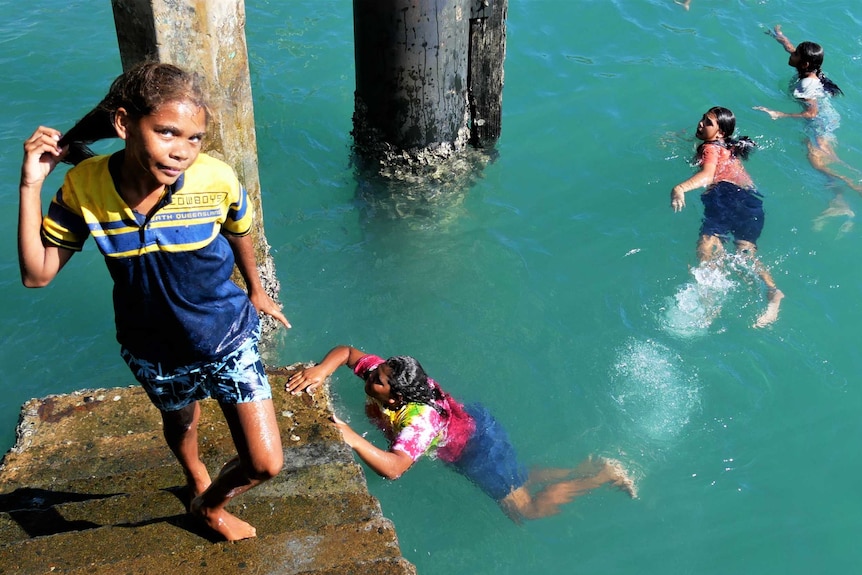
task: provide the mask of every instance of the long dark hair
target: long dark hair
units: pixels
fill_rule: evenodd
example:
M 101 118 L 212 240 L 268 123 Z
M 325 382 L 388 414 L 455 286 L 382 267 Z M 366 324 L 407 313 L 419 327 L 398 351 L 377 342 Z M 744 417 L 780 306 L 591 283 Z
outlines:
M 427 374 L 417 360 L 410 356 L 392 356 L 384 362 L 392 370 L 389 379 L 390 393 L 395 393 L 404 403 L 420 403 L 432 406 L 441 416 L 448 417 L 449 413 L 438 404 L 445 397 L 439 387 L 430 385 Z
M 719 130 L 724 134 L 724 141 L 722 145 L 730 150 L 733 155 L 741 159 L 746 160 L 752 150 L 756 147 L 756 143 L 747 136 L 743 136 L 737 139 L 731 137 L 735 129 L 736 120 L 735 116 L 731 110 L 720 106 L 716 106 L 709 109 L 706 114 L 711 114 L 715 116 Z M 696 159 L 701 158 L 703 146 L 707 144 L 715 144 L 718 142 L 704 142 L 697 148 Z
M 806 41 L 796 45 L 796 52 L 799 57 L 799 63 L 797 67 L 798 76 L 801 78 L 808 74 L 813 72 L 821 82 L 825 91 L 832 96 L 839 95 L 843 95 L 842 90 L 830 79 L 821 70 L 824 58 L 824 51 L 821 45 L 810 41 Z
M 118 137 L 113 123 L 115 111 L 122 106 L 131 117 L 137 119 L 153 113 L 162 105 L 168 102 L 188 100 L 204 109 L 209 117 L 206 101 L 199 77 L 171 64 L 146 61 L 136 65 L 115 79 L 103 100 L 63 135 L 59 142 L 60 147 L 70 145 L 69 153 L 65 157 L 63 161 L 75 165 L 95 154 L 87 146 L 98 140 Z

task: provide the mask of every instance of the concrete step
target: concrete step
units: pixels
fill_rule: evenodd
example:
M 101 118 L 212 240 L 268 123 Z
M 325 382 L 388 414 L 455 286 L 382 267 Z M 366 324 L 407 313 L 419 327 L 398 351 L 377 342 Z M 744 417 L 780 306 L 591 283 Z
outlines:
M 167 453 L 161 452 L 148 458 L 139 453 L 137 458 L 118 457 L 90 462 L 83 466 L 72 465 L 39 471 L 38 467 L 28 469 L 26 476 L 11 480 L 0 473 L 0 511 L 12 509 L 17 505 L 28 506 L 27 497 L 36 497 L 47 500 L 61 500 L 86 496 L 108 496 L 145 491 L 178 489 L 185 485 L 185 479 L 179 465 L 167 449 L 163 448 Z M 329 443 L 317 442 L 284 449 L 284 466 L 278 476 L 250 493 L 272 491 L 285 495 L 302 494 L 322 494 L 366 489 L 364 476 L 360 467 L 355 464 L 349 448 L 342 443 Z M 207 450 L 203 458 L 213 476 L 224 462 L 234 455 L 231 444 L 227 443 L 220 453 Z
M 323 526 L 315 530 L 309 529 L 261 535 L 253 539 L 232 543 L 212 543 L 190 529 L 195 527 L 181 521 L 161 521 L 133 526 L 106 527 L 31 539 L 0 548 L 0 574 L 39 574 L 52 572 L 79 573 L 169 573 L 173 575 L 209 573 L 306 573 L 339 568 L 364 562 L 370 558 L 393 559 L 401 557 L 393 525 L 386 518 L 376 517 L 367 521 Z
M 138 526 L 162 521 L 189 526 L 195 522 L 190 518 L 186 518 L 187 500 L 185 494 L 172 491 L 137 493 L 62 502 L 43 508 L 18 509 L 0 512 L 0 546 L 32 538 L 110 526 Z M 261 533 L 274 533 L 305 529 L 318 529 L 326 525 L 365 521 L 382 516 L 378 501 L 368 494 L 360 491 L 332 494 L 277 496 L 252 492 L 229 508 L 236 514 L 257 527 Z
M 34 480 L 26 487 L 21 487 L 0 495 L 0 543 L 17 540 L 26 537 L 135 521 L 184 513 L 188 502 L 188 495 L 184 488 L 184 478 L 177 463 L 171 460 L 166 465 L 100 477 L 82 477 L 70 478 L 63 475 L 52 476 L 42 484 Z M 287 450 L 283 471 L 271 480 L 243 495 L 235 504 L 239 509 L 230 508 L 240 516 L 243 509 L 271 508 L 273 500 L 349 500 L 355 503 L 356 496 L 368 494 L 363 471 L 351 458 L 344 444 L 309 444 Z M 247 520 L 257 523 L 260 519 L 251 516 Z
M 25 419 L 19 429 L 27 429 L 28 449 L 18 449 L 7 453 L 0 468 L 1 492 L 7 492 L 22 486 L 40 486 L 56 475 L 69 480 L 110 475 L 168 465 L 175 461 L 162 436 L 160 420 L 149 423 L 150 429 L 133 431 L 132 422 L 111 414 L 120 411 L 129 414 L 132 421 L 142 408 L 157 412 L 140 388 L 125 388 L 119 392 L 109 391 L 107 397 L 121 397 L 122 406 L 98 399 L 85 402 L 79 398 L 73 400 L 67 397 L 52 399 L 49 403 L 64 413 L 76 413 L 90 432 L 84 433 L 75 425 L 74 417 L 37 420 Z M 323 395 L 315 402 L 308 396 L 293 396 L 278 392 L 275 399 L 277 418 L 287 459 L 296 448 L 303 449 L 314 443 L 342 443 L 339 432 L 328 421 L 327 400 Z M 235 454 L 230 432 L 215 401 L 201 401 L 202 415 L 198 431 L 202 459 L 212 471 L 219 469 L 224 462 Z M 76 412 L 78 408 L 85 410 L 83 414 Z
M 0 472 L 0 494 L 9 492 L 20 487 L 57 486 L 64 482 L 126 474 L 166 466 L 171 467 L 179 465 L 159 433 L 141 433 L 120 437 L 97 438 L 82 446 L 48 450 L 37 449 L 7 454 Z M 328 429 L 315 429 L 322 425 L 316 423 L 309 426 L 292 427 L 290 432 L 281 425 L 281 432 L 286 469 L 310 464 L 323 458 L 337 458 L 343 461 L 353 461 L 351 451 Z M 215 425 L 202 424 L 199 433 L 201 458 L 213 475 L 225 462 L 237 454 L 226 424 Z
M 294 565 L 285 564 L 270 572 L 266 567 L 249 566 L 245 563 L 239 563 L 240 570 L 233 572 L 220 572 L 221 566 L 213 568 L 204 560 L 201 565 L 189 568 L 184 565 L 179 569 L 171 568 L 176 575 L 193 574 L 208 574 L 227 575 L 227 573 L 243 573 L 267 575 L 416 575 L 416 568 L 402 557 L 386 557 L 388 558 L 367 559 L 350 562 L 342 562 L 319 569 L 302 564 Z M 144 561 L 134 563 L 126 562 L 121 564 L 86 568 L 67 572 L 73 575 L 91 574 L 96 575 L 115 575 L 119 573 L 126 575 L 152 575 L 161 571 L 153 571 L 154 566 Z
M 28 402 L 23 411 L 17 443 L 0 464 L 0 573 L 82 573 L 111 574 L 258 573 L 410 575 L 416 571 L 400 554 L 394 528 L 381 514 L 379 502 L 368 493 L 363 472 L 330 420 L 328 390 L 291 397 L 282 390 L 294 366 L 269 372 L 286 463 L 280 475 L 234 500 L 227 509 L 257 527 L 259 537 L 235 543 L 225 543 L 186 512 L 188 500 L 182 471 L 162 439 L 160 415 L 139 387 L 87 391 Z M 236 452 L 217 402 L 204 401 L 199 429 L 201 455 L 213 476 Z
M 346 564 L 343 563 L 337 566 L 311 571 L 300 571 L 301 575 L 416 575 L 416 570 L 414 566 L 401 557 L 378 559 L 371 561 L 367 560 Z
M 137 386 L 124 388 L 84 390 L 65 395 L 57 395 L 28 401 L 22 408 L 22 421 L 18 428 L 18 441 L 12 451 L 20 451 L 32 448 L 51 449 L 56 447 L 55 438 L 60 437 L 65 442 L 84 444 L 96 437 L 118 436 L 149 431 L 161 428 L 161 419 L 158 411 L 154 408 L 141 388 Z M 48 427 L 53 431 L 49 437 L 39 432 Z
M 2 491 L 7 492 L 21 486 L 36 486 L 55 476 L 61 476 L 68 481 L 84 477 L 104 476 L 165 465 L 176 460 L 159 432 L 148 431 L 121 437 L 95 437 L 84 445 L 65 440 L 54 447 L 46 448 L 37 447 L 23 452 L 7 454 L 0 475 L 3 480 Z M 215 436 L 209 441 L 216 441 Z
M 161 416 L 140 386 L 121 388 L 84 390 L 65 395 L 55 395 L 28 401 L 22 408 L 16 444 L 9 453 L 18 453 L 33 448 L 50 452 L 91 443 L 95 438 L 118 437 L 150 432 L 161 432 Z M 286 380 L 294 371 L 294 366 L 267 370 L 272 388 L 275 408 L 288 421 L 282 421 L 285 430 L 290 431 L 308 425 L 324 423 L 329 414 L 329 399 L 327 393 L 316 393 L 313 398 L 306 394 L 293 396 L 283 391 Z M 201 424 L 223 425 L 224 421 L 216 402 L 209 400 L 200 403 L 202 409 Z

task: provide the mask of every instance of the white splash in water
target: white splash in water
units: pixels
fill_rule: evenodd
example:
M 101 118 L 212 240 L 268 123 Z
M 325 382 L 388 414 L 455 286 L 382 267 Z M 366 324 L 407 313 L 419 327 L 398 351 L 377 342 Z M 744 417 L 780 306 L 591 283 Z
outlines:
M 614 391 L 612 397 L 621 411 L 631 420 L 634 434 L 661 442 L 674 439 L 689 422 L 691 416 L 701 405 L 696 371 L 690 368 L 686 369 L 682 358 L 669 348 L 653 340 L 632 340 L 617 352 L 617 357 L 611 376 Z
M 730 277 L 730 272 L 722 267 L 711 265 L 702 265 L 691 270 L 695 281 L 682 285 L 674 296 L 667 299 L 660 322 L 662 328 L 670 334 L 685 338 L 695 337 L 704 335 L 737 284 Z

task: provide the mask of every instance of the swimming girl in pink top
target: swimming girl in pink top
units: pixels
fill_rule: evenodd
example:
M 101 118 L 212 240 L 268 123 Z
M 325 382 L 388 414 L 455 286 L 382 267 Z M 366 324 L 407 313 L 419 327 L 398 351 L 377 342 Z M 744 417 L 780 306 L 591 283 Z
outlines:
M 397 479 L 424 454 L 437 457 L 468 478 L 499 503 L 504 512 L 516 522 L 559 513 L 560 506 L 589 491 L 605 484 L 611 484 L 636 497 L 634 484 L 619 462 L 608 459 L 587 460 L 574 469 L 544 469 L 527 471 L 519 461 L 506 432 L 483 406 L 476 404 L 465 407 L 440 388 L 415 359 L 406 355 L 385 359 L 348 346 L 340 346 L 331 350 L 320 364 L 297 373 L 288 380 L 285 390 L 294 393 L 317 388 L 340 366 L 348 366 L 364 381 L 367 398 L 366 413 L 388 438 L 391 446 L 385 451 L 376 447 L 353 430 L 348 424 L 333 416 L 332 420 L 341 431 L 346 442 L 373 471 L 388 479 Z
M 735 117 L 729 109 L 721 107 L 713 107 L 705 113 L 697 126 L 696 137 L 704 142 L 697 149 L 696 162 L 701 168 L 696 174 L 673 188 L 671 195 L 671 205 L 676 213 L 685 207 L 685 193 L 695 189 L 706 187 L 701 196 L 704 207 L 704 215 L 696 252 L 701 263 L 713 265 L 724 252 L 723 242 L 733 235 L 737 254 L 750 258 L 758 274 L 767 286 L 767 310 L 756 319 L 755 327 L 763 327 L 772 323 L 777 319 L 781 299 L 785 296 L 777 287 L 770 273 L 755 256 L 756 244 L 764 225 L 764 214 L 761 197 L 742 163 L 755 145 L 753 141 L 746 137 L 735 139 L 731 137 L 735 128 Z

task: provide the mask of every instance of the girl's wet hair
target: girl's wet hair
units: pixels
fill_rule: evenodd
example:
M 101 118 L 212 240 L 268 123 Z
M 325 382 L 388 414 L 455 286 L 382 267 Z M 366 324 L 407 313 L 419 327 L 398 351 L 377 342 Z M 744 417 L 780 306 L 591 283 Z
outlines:
M 59 142 L 60 147 L 67 145 L 71 147 L 64 161 L 74 165 L 95 154 L 87 147 L 93 142 L 104 139 L 118 137 L 113 122 L 117 108 L 124 108 L 132 118 L 138 119 L 156 112 L 160 106 L 170 102 L 187 100 L 204 109 L 209 120 L 209 115 L 203 90 L 198 76 L 171 64 L 147 61 L 138 64 L 115 79 L 103 100 L 64 135 Z
M 735 116 L 731 110 L 720 106 L 716 106 L 709 109 L 706 113 L 714 115 L 719 129 L 724 135 L 724 146 L 730 149 L 733 155 L 744 160 L 747 159 L 751 151 L 756 147 L 756 143 L 747 136 L 743 136 L 739 139 L 735 139 L 731 137 L 735 129 L 736 120 Z M 698 147 L 697 152 L 699 158 L 706 142 Z
M 824 58 L 824 51 L 821 45 L 806 40 L 795 47 L 796 53 L 799 57 L 799 63 L 796 67 L 800 77 L 809 73 L 813 72 L 821 82 L 826 92 L 832 96 L 843 94 L 842 90 L 830 79 L 821 70 Z
M 441 416 L 445 417 L 449 415 L 438 403 L 444 397 L 439 388 L 429 384 L 428 376 L 417 360 L 410 356 L 394 356 L 384 361 L 391 371 L 389 379 L 390 393 L 396 395 L 405 403 L 420 403 L 429 405 L 435 408 Z

